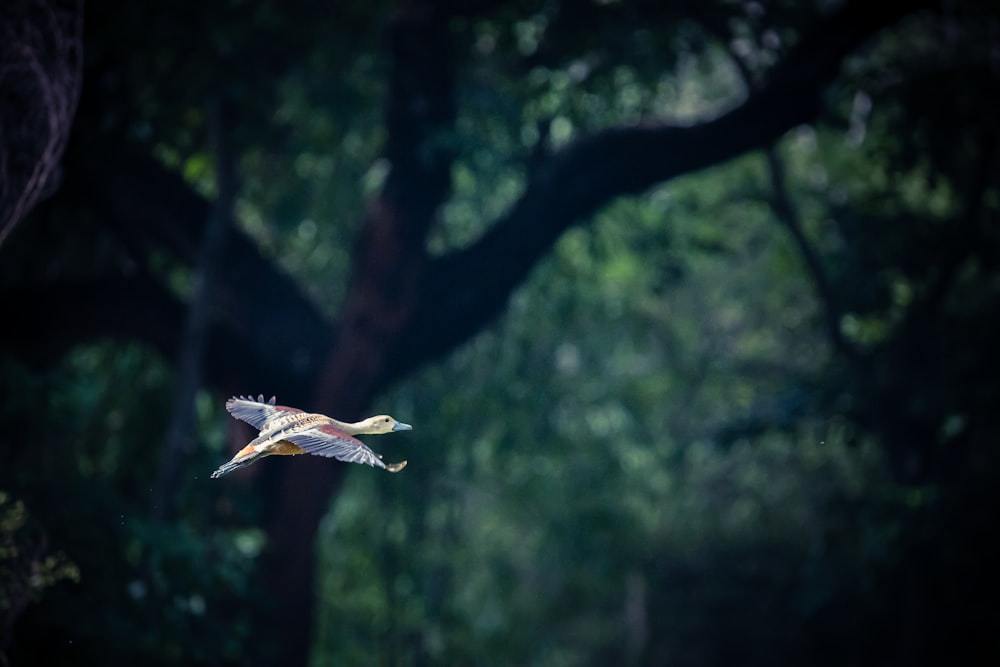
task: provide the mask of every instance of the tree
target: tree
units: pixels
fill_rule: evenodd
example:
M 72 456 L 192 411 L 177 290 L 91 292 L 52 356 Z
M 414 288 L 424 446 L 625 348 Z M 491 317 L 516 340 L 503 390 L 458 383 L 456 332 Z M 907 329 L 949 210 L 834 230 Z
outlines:
M 823 96 L 845 62 L 874 36 L 932 4 L 913 0 L 866 5 L 849 1 L 830 14 L 767 8 L 796 36 L 794 47 L 776 49 L 776 64 L 748 72 L 754 83 L 743 101 L 716 116 L 687 126 L 658 121 L 597 129 L 564 145 L 543 122 L 533 151 L 525 158 L 523 193 L 473 241 L 435 257 L 426 244 L 451 189 L 459 45 L 472 40 L 476 19 L 510 20 L 518 10 L 478 3 L 462 9 L 435 2 L 402 3 L 393 16 L 388 31 L 391 70 L 385 104 L 385 160 L 390 167 L 377 193 L 367 205 L 352 253 L 349 285 L 335 323 L 330 323 L 286 273 L 274 266 L 247 235 L 235 232 L 229 241 L 214 300 L 220 314 L 207 334 L 204 378 L 210 386 L 224 392 L 258 391 L 262 383 L 288 403 L 325 411 L 334 405 L 342 418 L 358 417 L 394 380 L 452 351 L 499 316 L 513 292 L 565 232 L 618 198 L 772 145 L 791 129 L 817 120 L 824 111 Z M 129 145 L 126 126 L 95 136 L 82 124 L 64 164 L 66 175 L 61 194 L 3 249 L 33 248 L 33 236 L 51 232 L 91 248 L 101 270 L 82 280 L 39 251 L 23 253 L 10 264 L 35 280 L 16 280 L 1 296 L 7 312 L 23 312 L 33 303 L 47 303 L 44 313 L 3 334 L 5 342 L 46 358 L 58 357 L 81 342 L 108 335 L 145 341 L 169 357 L 178 355 L 185 305 L 162 258 L 196 271 L 199 242 L 209 216 L 208 202 L 155 159 L 157 143 Z M 314 533 L 342 479 L 342 469 L 270 467 L 254 484 L 276 501 L 266 509 L 269 562 L 261 571 L 289 663 L 304 663 L 309 642 Z M 684 17 L 731 38 L 726 18 L 744 18 L 729 4 L 659 10 L 654 3 L 613 3 L 574 12 L 556 11 L 545 40 L 527 51 L 526 64 L 570 61 L 577 53 L 582 26 L 611 25 L 625 41 L 650 23 L 668 25 Z M 141 109 L 143 97 L 114 89 L 115 75 L 127 70 L 110 55 L 99 53 L 80 112 L 92 124 L 101 119 L 109 96 L 125 95 L 125 111 L 148 116 L 155 135 L 164 119 Z M 252 116 L 247 103 L 260 92 L 232 54 L 252 53 L 253 38 L 223 34 L 206 59 L 233 76 L 231 87 L 244 116 Z M 195 79 L 189 94 L 202 109 L 213 82 Z M 171 126 L 173 144 L 185 151 L 184 127 Z M 71 228 L 71 210 L 92 229 Z M 251 117 L 233 131 L 245 130 L 261 120 Z M 293 66 L 281 59 L 261 70 Z M 291 11 L 308 14 L 309 2 Z M 207 16 L 206 21 L 225 21 L 224 16 Z

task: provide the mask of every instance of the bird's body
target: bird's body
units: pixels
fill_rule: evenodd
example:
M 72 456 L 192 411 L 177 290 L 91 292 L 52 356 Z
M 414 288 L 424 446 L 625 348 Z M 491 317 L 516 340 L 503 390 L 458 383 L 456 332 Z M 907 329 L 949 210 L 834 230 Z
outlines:
M 260 431 L 259 435 L 210 476 L 215 478 L 251 464 L 261 458 L 272 455 L 288 455 L 311 454 L 384 468 L 392 472 L 397 472 L 406 466 L 406 461 L 388 465 L 367 446 L 353 436 L 361 434 L 378 434 L 413 428 L 386 415 L 379 415 L 354 423 L 342 422 L 322 414 L 307 413 L 292 407 L 276 405 L 274 396 L 267 402 L 261 394 L 256 400 L 251 397 L 232 397 L 226 403 L 227 411 L 235 418 L 249 423 Z

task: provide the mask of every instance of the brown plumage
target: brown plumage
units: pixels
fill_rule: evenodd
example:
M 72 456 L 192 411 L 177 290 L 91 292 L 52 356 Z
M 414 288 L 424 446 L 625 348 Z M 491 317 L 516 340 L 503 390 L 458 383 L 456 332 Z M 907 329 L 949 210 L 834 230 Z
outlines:
M 355 423 L 345 423 L 321 414 L 307 413 L 292 407 L 275 405 L 275 396 L 266 402 L 262 394 L 256 400 L 251 397 L 233 397 L 227 401 L 226 408 L 232 416 L 250 424 L 260 431 L 259 435 L 240 451 L 227 463 L 211 474 L 212 478 L 220 477 L 266 456 L 309 454 L 336 458 L 343 461 L 366 464 L 397 472 L 407 465 L 407 461 L 387 464 L 365 444 L 352 436 L 362 434 L 379 434 L 412 429 L 410 425 L 399 422 L 387 415 L 377 415 Z

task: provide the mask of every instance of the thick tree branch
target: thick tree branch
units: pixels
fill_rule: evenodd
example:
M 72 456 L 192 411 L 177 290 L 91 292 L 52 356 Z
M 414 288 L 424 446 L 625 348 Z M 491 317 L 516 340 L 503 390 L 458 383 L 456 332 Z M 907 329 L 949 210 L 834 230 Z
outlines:
M 477 243 L 435 261 L 429 268 L 417 314 L 406 335 L 400 338 L 388 366 L 392 378 L 448 352 L 501 313 L 510 294 L 567 228 L 587 218 L 615 197 L 638 193 L 655 184 L 720 163 L 771 144 L 791 128 L 815 120 L 821 110 L 821 94 L 836 75 L 843 60 L 879 30 L 908 14 L 933 4 L 924 0 L 897 1 L 878 3 L 851 2 L 817 26 L 794 47 L 760 87 L 744 103 L 721 117 L 691 126 L 651 125 L 611 129 L 577 141 L 549 158 L 548 163 L 537 170 L 523 197 Z
M 427 259 L 423 243 L 438 208 L 448 195 L 452 154 L 447 142 L 454 116 L 453 87 L 454 61 L 444 2 L 404 2 L 389 27 L 393 68 L 386 110 L 388 136 L 386 154 L 392 168 L 382 191 L 369 207 L 353 255 L 352 279 L 337 335 L 331 340 L 312 404 L 341 418 L 353 419 L 368 407 L 381 386 L 380 380 L 390 373 L 385 354 L 405 331 L 419 300 L 418 290 Z M 306 664 L 311 642 L 311 625 L 301 622 L 300 615 L 314 607 L 314 539 L 317 526 L 328 509 L 331 494 L 341 483 L 345 467 L 307 465 L 295 467 L 295 475 L 284 474 L 270 520 L 265 585 L 273 599 L 274 625 L 284 642 L 282 664 Z
M 393 31 L 394 71 L 387 116 L 392 169 L 384 190 L 369 209 L 356 251 L 353 279 L 338 335 L 329 351 L 315 400 L 322 408 L 337 406 L 341 417 L 354 418 L 391 379 L 448 352 L 475 333 L 502 310 L 510 293 L 569 226 L 583 219 L 617 196 L 637 193 L 657 183 L 719 163 L 771 143 L 792 127 L 815 119 L 821 111 L 820 94 L 837 73 L 841 60 L 872 34 L 913 8 L 899 1 L 866 7 L 852 3 L 805 39 L 774 72 L 767 83 L 743 105 L 719 118 L 692 127 L 648 126 L 612 129 L 576 143 L 548 159 L 536 170 L 523 198 L 474 245 L 427 265 L 422 242 L 438 205 L 446 197 L 449 154 L 435 141 L 451 119 L 451 57 L 447 33 L 433 3 L 409 3 L 396 19 Z M 298 466 L 294 478 L 286 473 L 268 532 L 270 540 L 266 586 L 273 597 L 277 626 L 288 645 L 282 656 L 287 664 L 305 664 L 311 628 L 297 621 L 296 614 L 313 607 L 314 541 L 316 528 L 343 476 L 343 468 L 328 470 L 315 466 Z
M 219 96 L 210 105 L 211 130 L 216 166 L 217 196 L 202 239 L 198 262 L 195 266 L 191 297 L 179 343 L 175 396 L 172 415 L 154 488 L 152 513 L 154 517 L 161 520 L 172 516 L 174 505 L 172 490 L 184 459 L 193 450 L 195 430 L 195 399 L 203 377 L 202 364 L 210 323 L 210 312 L 225 249 L 227 230 L 232 226 L 232 214 L 236 192 L 235 160 L 227 134 L 230 118 L 224 97 Z
M 64 188 L 51 202 L 55 214 L 60 207 L 74 211 L 73 219 L 59 213 L 60 224 L 78 224 L 77 219 L 89 218 L 100 221 L 132 255 L 130 266 L 107 267 L 108 276 L 97 281 L 81 282 L 75 277 L 50 276 L 43 256 L 30 266 L 38 273 L 23 274 L 20 287 L 10 287 L 0 294 L 0 307 L 33 314 L 22 326 L 0 328 L 0 341 L 46 347 L 54 359 L 74 344 L 103 337 L 132 338 L 149 342 L 170 357 L 176 352 L 184 306 L 144 269 L 153 255 L 166 252 L 183 265 L 194 268 L 198 260 L 198 245 L 211 209 L 208 202 L 189 188 L 181 178 L 149 158 L 111 146 L 91 147 L 76 144 L 66 152 Z M 318 374 L 318 359 L 336 330 L 305 297 L 293 279 L 262 255 L 254 241 L 235 228 L 230 228 L 213 295 L 212 334 L 217 346 L 207 354 L 206 383 L 225 391 L 246 392 L 258 389 L 262 376 L 274 384 L 270 390 L 292 400 L 305 402 Z M 243 367 L 218 376 L 218 351 L 223 350 Z M 92 234 L 79 234 L 81 242 L 98 246 L 103 242 Z M 4 250 L 16 256 L 18 242 L 31 240 L 17 238 Z M 21 304 L 45 303 L 47 307 L 21 310 Z M 100 300 L 100 289 L 107 289 L 108 299 Z M 143 300 L 141 286 L 148 290 L 148 299 Z
M 785 185 L 784 168 L 781 160 L 773 146 L 768 146 L 765 151 L 765 155 L 772 188 L 770 203 L 773 212 L 778 221 L 787 229 L 800 254 L 816 290 L 823 313 L 823 320 L 829 341 L 835 349 L 847 358 L 855 361 L 859 360 L 859 352 L 843 335 L 840 324 L 842 314 L 838 298 L 826 272 L 821 259 L 806 237 L 798 212 L 792 202 Z
M 111 277 L 82 282 L 27 287 L 0 292 L 0 303 L 6 312 L 29 314 L 18 319 L 17 325 L 0 327 L 0 343 L 23 350 L 23 359 L 45 366 L 74 346 L 103 339 L 136 340 L 151 346 L 167 358 L 175 357 L 187 306 L 147 273 L 124 277 Z M 241 387 L 256 386 L 262 376 L 301 399 L 303 395 L 301 387 L 315 380 L 315 370 L 292 367 L 277 351 L 267 350 L 262 355 L 242 334 L 225 325 L 215 322 L 207 334 L 204 373 L 214 386 L 237 392 Z
M 764 149 L 767 168 L 772 190 L 768 201 L 776 219 L 789 232 L 811 278 L 822 308 L 824 325 L 831 344 L 847 358 L 857 361 L 858 352 L 843 335 L 840 328 L 841 312 L 838 299 L 819 255 L 809 242 L 805 234 L 800 216 L 787 190 L 784 165 L 776 147 L 773 143 Z M 740 54 L 730 51 L 731 58 L 748 90 L 753 91 L 758 88 L 752 69 Z M 706 28 L 722 42 L 728 45 L 728 33 L 723 21 L 711 20 L 705 22 Z
M 188 268 L 198 265 L 199 243 L 210 215 L 210 204 L 174 174 L 152 160 L 124 151 L 106 149 L 106 161 L 95 164 L 92 151 L 82 151 L 73 157 L 67 177 L 74 179 L 73 186 L 89 192 L 89 198 L 100 203 L 104 220 L 135 246 L 155 251 L 166 250 Z M 284 357 L 284 362 L 302 370 L 317 363 L 333 328 L 303 294 L 296 282 L 262 254 L 256 243 L 244 233 L 232 228 L 227 239 L 214 299 L 218 314 L 254 348 L 257 356 Z

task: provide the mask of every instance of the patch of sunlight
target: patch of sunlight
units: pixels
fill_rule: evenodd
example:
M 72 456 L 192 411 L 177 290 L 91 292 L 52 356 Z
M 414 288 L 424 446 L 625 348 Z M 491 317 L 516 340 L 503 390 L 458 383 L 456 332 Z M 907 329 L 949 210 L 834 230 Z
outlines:
M 148 592 L 148 586 L 141 580 L 137 579 L 130 582 L 127 587 L 128 595 L 134 600 L 141 600 L 145 598 Z
M 204 614 L 206 609 L 205 599 L 196 593 L 190 596 L 175 596 L 174 601 L 175 607 L 179 610 L 196 616 L 200 616 Z
M 199 193 L 208 198 L 214 198 L 217 193 L 215 174 L 215 165 L 206 153 L 199 152 L 189 157 L 182 165 L 182 175 L 185 181 L 194 187 Z
M 554 360 L 555 369 L 559 373 L 565 375 L 575 375 L 581 370 L 582 364 L 581 354 L 578 346 L 571 343 L 563 342 L 558 345 L 555 351 Z
M 569 142 L 572 137 L 574 130 L 573 122 L 568 118 L 564 116 L 557 116 L 552 121 L 550 127 L 550 137 L 553 147 L 557 148 L 562 146 Z
M 297 176 L 304 179 L 308 178 L 312 173 L 316 160 L 316 156 L 307 152 L 303 152 L 296 156 L 293 161 L 293 168 Z
M 194 283 L 194 273 L 186 267 L 178 265 L 164 265 L 159 273 L 166 283 L 169 288 L 174 294 L 188 300 L 192 292 Z M 151 265 L 155 262 L 151 261 Z
M 940 219 L 950 219 L 958 213 L 958 199 L 945 179 L 931 179 L 928 175 L 930 168 L 926 165 L 920 165 L 911 172 L 900 179 L 899 190 L 902 200 L 908 208 L 925 213 Z
M 219 407 L 216 402 L 216 397 L 210 392 L 200 389 L 195 395 L 195 409 L 199 431 L 200 439 L 210 451 L 219 452 L 225 448 L 225 430 L 218 427 L 219 415 Z
M 311 244 L 315 241 L 318 229 L 316 223 L 312 220 L 307 218 L 301 221 L 297 227 L 296 232 L 299 241 L 306 244 Z
M 535 53 L 542 38 L 548 22 L 547 18 L 540 14 L 536 14 L 528 19 L 516 22 L 513 27 L 513 30 L 518 50 L 523 56 L 529 56 Z
M 182 160 L 181 156 L 178 150 L 172 146 L 160 143 L 154 146 L 152 150 L 153 157 L 165 166 L 175 171 L 180 168 Z
M 235 216 L 238 226 L 256 241 L 261 250 L 267 252 L 273 252 L 275 243 L 273 232 L 264 217 L 260 207 L 242 198 L 238 198 L 235 203 Z
M 597 406 L 587 411 L 585 419 L 591 437 L 599 439 L 608 437 L 621 431 L 627 424 L 629 420 L 628 413 L 620 403 L 609 403 Z
M 883 318 L 876 316 L 864 316 L 853 313 L 848 313 L 841 318 L 840 325 L 841 333 L 851 341 L 864 345 L 871 345 L 884 340 L 888 334 L 888 324 Z
M 718 49 L 709 49 L 702 57 L 685 56 L 680 59 L 673 77 L 675 84 L 663 90 L 673 94 L 663 99 L 655 99 L 656 106 L 666 107 L 673 118 L 680 122 L 695 122 L 709 116 L 720 113 L 723 109 L 734 106 L 746 96 L 745 86 L 729 55 Z
M 913 291 L 911 283 L 901 275 L 895 277 L 890 283 L 893 305 L 899 308 L 906 308 L 913 302 Z
M 266 543 L 266 538 L 265 534 L 262 530 L 254 528 L 249 528 L 236 531 L 233 536 L 233 543 L 237 551 L 246 558 L 253 559 L 257 557 L 262 551 Z
M 962 414 L 951 414 L 942 423 L 940 429 L 940 440 L 950 440 L 961 434 L 966 428 L 968 421 L 967 415 Z
M 381 189 L 391 170 L 391 164 L 386 158 L 381 158 L 374 161 L 362 176 L 361 182 L 362 188 L 365 198 L 370 198 L 377 194 Z
M 644 87 L 636 82 L 634 73 L 630 69 L 618 68 L 615 73 L 617 92 L 615 103 L 619 113 L 626 119 L 637 120 L 643 111 L 644 95 Z M 625 75 L 620 76 L 624 71 Z

